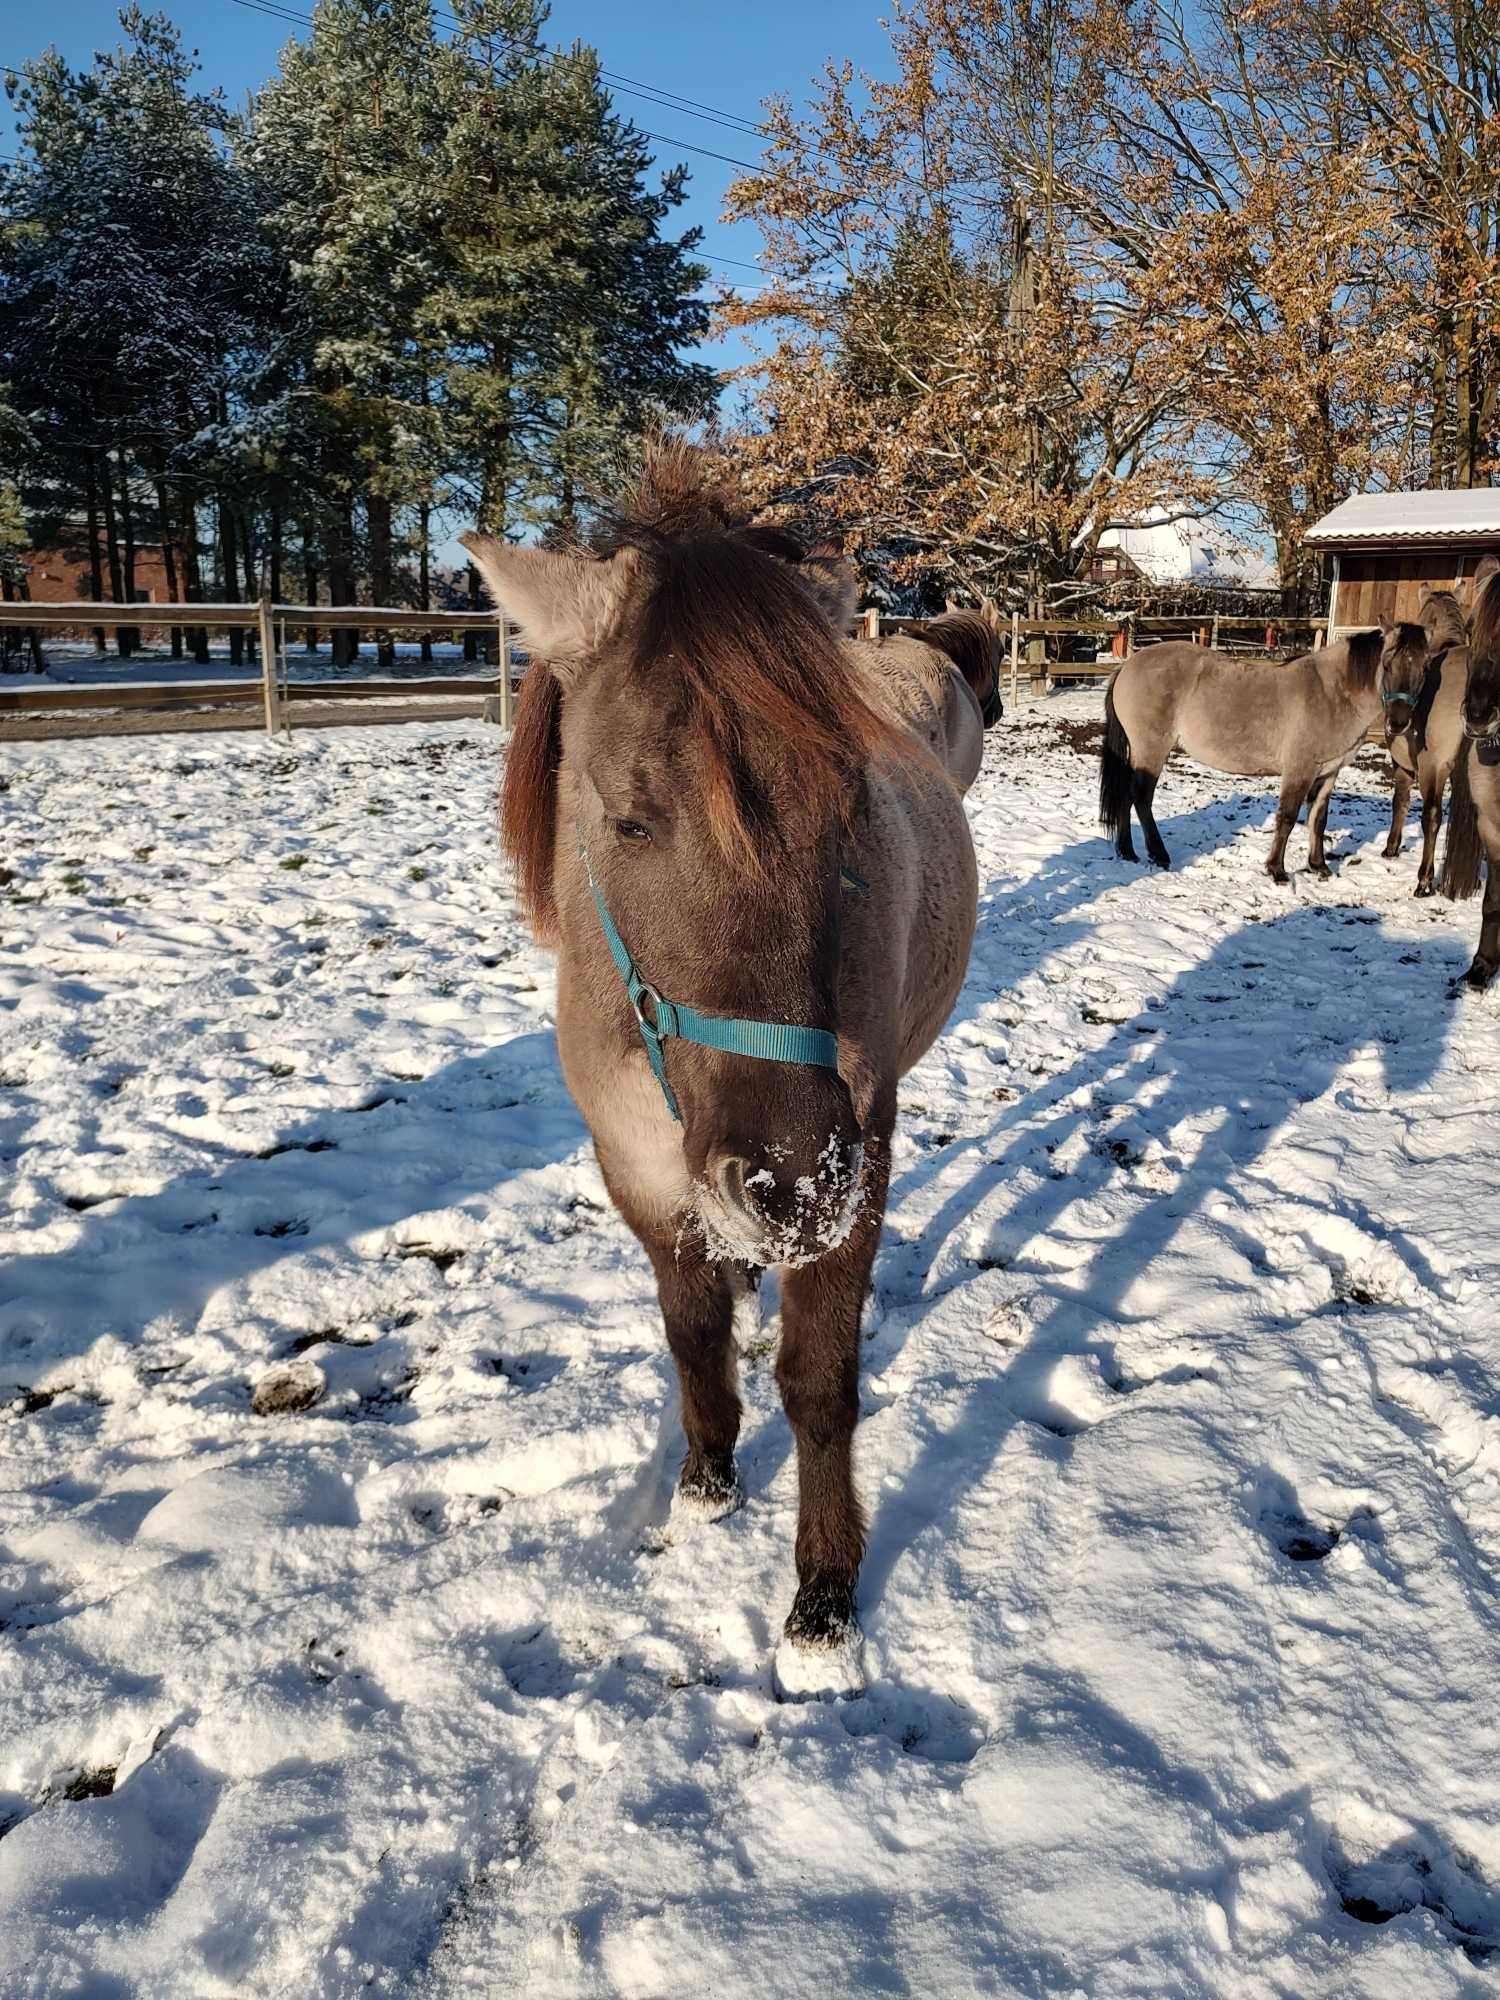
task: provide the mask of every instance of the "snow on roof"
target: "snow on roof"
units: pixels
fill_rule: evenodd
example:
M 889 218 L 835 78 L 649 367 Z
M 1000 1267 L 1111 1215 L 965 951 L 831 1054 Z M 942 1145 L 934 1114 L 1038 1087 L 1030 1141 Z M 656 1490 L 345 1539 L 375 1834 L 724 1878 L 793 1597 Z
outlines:
M 1330 548 L 1378 543 L 1395 544 L 1500 541 L 1500 489 L 1482 488 L 1453 491 L 1434 489 L 1353 495 L 1319 520 L 1303 537 L 1309 546 Z
M 1278 580 L 1277 568 L 1258 550 L 1212 521 L 1193 518 L 1177 519 L 1155 517 L 1138 523 L 1107 528 L 1100 537 L 1099 548 L 1118 548 L 1153 584 L 1192 583 L 1250 590 L 1276 588 Z

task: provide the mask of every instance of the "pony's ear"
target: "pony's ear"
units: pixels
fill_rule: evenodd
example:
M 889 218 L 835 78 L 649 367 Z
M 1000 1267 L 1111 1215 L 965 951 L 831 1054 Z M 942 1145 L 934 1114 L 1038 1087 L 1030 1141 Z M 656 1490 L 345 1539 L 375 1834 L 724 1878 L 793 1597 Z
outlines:
M 508 544 L 476 531 L 459 537 L 498 605 L 520 629 L 523 645 L 545 659 L 563 682 L 596 649 L 617 617 L 627 586 L 623 557 L 606 561 Z
M 843 556 L 832 550 L 821 548 L 813 551 L 797 566 L 796 575 L 810 592 L 835 628 L 841 633 L 853 622 L 857 612 L 860 587 L 856 573 Z
M 1480 561 L 1471 582 L 1471 604 L 1477 601 L 1478 594 L 1495 575 L 1500 573 L 1500 556 L 1493 552 L 1487 552 Z

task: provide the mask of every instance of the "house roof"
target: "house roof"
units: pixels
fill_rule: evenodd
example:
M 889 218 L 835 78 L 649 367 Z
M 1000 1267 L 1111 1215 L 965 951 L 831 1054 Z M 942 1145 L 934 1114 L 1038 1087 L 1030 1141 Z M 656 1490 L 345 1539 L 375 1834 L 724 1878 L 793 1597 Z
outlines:
M 1120 550 L 1154 584 L 1190 583 L 1246 590 L 1269 589 L 1277 586 L 1277 568 L 1262 553 L 1212 520 L 1148 518 L 1135 524 L 1112 526 L 1100 535 L 1099 548 Z
M 1453 491 L 1432 489 L 1351 496 L 1313 525 L 1303 537 L 1307 546 L 1328 549 L 1364 548 L 1374 546 L 1500 544 L 1500 488 L 1478 488 Z

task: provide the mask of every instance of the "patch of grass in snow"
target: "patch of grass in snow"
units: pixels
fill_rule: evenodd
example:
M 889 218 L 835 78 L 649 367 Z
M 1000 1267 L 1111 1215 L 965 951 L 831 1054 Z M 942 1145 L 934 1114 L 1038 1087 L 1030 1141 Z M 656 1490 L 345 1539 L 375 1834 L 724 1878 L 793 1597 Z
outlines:
M 296 872 L 306 866 L 309 858 L 306 854 L 283 857 L 277 864 L 282 870 Z

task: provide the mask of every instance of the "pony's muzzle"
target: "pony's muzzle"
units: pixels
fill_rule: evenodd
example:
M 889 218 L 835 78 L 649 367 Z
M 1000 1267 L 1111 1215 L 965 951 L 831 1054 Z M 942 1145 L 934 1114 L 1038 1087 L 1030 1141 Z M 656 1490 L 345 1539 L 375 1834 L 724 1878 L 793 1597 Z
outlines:
M 844 1241 L 857 1215 L 862 1183 L 863 1149 L 856 1137 L 830 1132 L 815 1155 L 798 1158 L 789 1146 L 731 1143 L 709 1155 L 698 1206 L 710 1248 L 744 1262 L 766 1266 L 814 1262 Z

